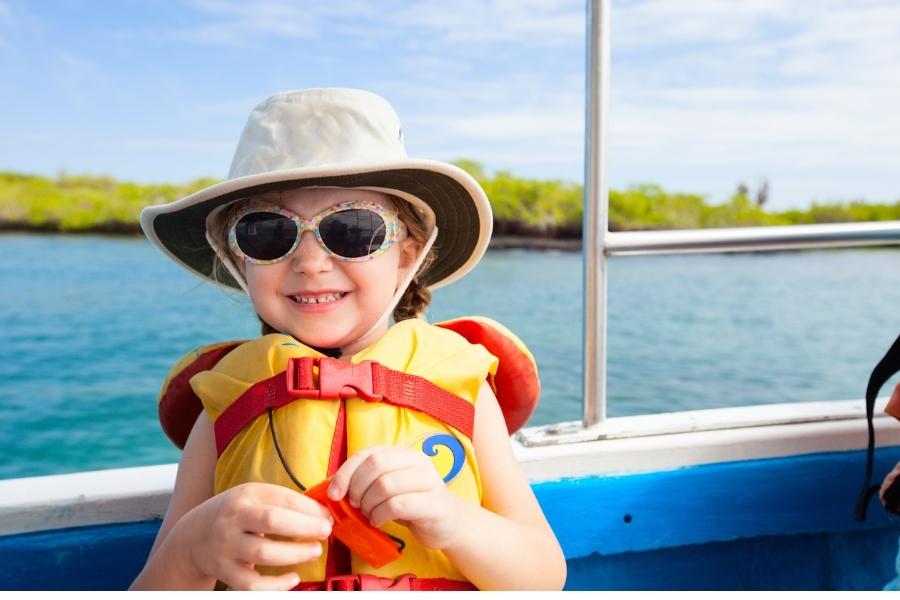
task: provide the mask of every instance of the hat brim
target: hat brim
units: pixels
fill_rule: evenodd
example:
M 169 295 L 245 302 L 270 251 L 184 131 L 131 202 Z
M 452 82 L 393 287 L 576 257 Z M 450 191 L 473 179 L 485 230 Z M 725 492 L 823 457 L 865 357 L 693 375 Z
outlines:
M 148 239 L 181 265 L 202 278 L 240 289 L 236 281 L 226 273 L 213 277 L 215 253 L 206 238 L 206 220 L 212 211 L 231 202 L 270 191 L 304 187 L 374 188 L 399 191 L 417 198 L 429 206 L 434 213 L 438 234 L 435 244 L 437 259 L 423 276 L 423 283 L 433 290 L 458 279 L 476 265 L 487 248 L 492 228 L 491 208 L 484 191 L 469 174 L 453 165 L 436 161 L 408 159 L 394 164 L 343 166 L 339 169 L 320 167 L 275 171 L 228 180 L 214 185 L 174 202 L 145 208 L 141 214 L 141 225 Z

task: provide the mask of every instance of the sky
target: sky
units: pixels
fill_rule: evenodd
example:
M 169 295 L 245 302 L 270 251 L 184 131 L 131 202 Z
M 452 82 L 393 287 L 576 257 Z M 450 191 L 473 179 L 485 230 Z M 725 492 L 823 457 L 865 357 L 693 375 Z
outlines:
M 313 87 L 366 88 L 388 98 L 401 116 L 409 155 L 440 160 L 471 159 L 481 162 L 489 173 L 504 169 L 520 177 L 584 181 L 585 2 L 567 0 L 76 0 L 0 0 L 0 170 L 53 176 L 60 172 L 102 174 L 139 182 L 184 182 L 203 176 L 225 178 L 237 140 L 251 108 L 274 92 Z M 900 198 L 900 1 L 881 0 L 613 0 L 611 21 L 612 41 L 608 172 L 610 188 L 654 182 L 668 191 L 701 194 L 711 203 L 724 202 L 742 182 L 754 192 L 768 181 L 770 210 L 834 201 L 897 202 Z

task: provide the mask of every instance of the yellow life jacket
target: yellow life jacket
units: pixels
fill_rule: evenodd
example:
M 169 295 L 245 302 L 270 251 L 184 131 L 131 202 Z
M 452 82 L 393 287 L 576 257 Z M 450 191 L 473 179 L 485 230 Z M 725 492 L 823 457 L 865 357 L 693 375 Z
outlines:
M 160 416 L 167 432 L 180 446 L 186 437 L 184 422 L 196 408 L 186 396 L 198 397 L 214 425 L 218 455 L 215 477 L 215 494 L 251 480 L 273 483 L 296 489 L 297 483 L 310 488 L 334 472 L 346 456 L 375 445 L 406 445 L 428 454 L 452 493 L 473 503 L 481 503 L 481 485 L 471 437 L 474 421 L 474 404 L 483 381 L 492 383 L 511 432 L 521 426 L 532 412 L 540 389 L 532 356 L 516 337 L 494 321 L 470 317 L 433 326 L 415 318 L 395 324 L 378 342 L 350 358 L 350 364 L 327 358 L 289 336 L 274 333 L 250 342 L 219 344 L 181 361 L 168 379 L 160 398 Z M 338 549 L 330 542 L 319 560 L 285 568 L 257 568 L 264 573 L 298 572 L 302 581 L 322 581 L 337 574 L 355 573 L 398 579 L 409 572 L 422 579 L 465 580 L 441 551 L 426 549 L 402 525 L 389 522 L 381 530 L 406 544 L 400 558 L 376 569 L 354 554 L 347 564 L 336 564 Z M 184 390 L 188 381 L 193 395 Z

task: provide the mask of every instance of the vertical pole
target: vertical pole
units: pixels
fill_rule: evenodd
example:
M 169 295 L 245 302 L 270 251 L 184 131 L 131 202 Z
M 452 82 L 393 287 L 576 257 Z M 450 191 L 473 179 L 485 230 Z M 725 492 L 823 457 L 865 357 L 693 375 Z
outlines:
M 606 382 L 607 362 L 606 351 L 607 341 L 606 334 L 607 304 L 606 288 L 607 270 L 606 241 L 608 226 L 608 188 L 606 167 L 607 149 L 605 136 L 607 120 L 610 59 L 610 0 L 589 0 L 587 8 L 585 158 L 583 239 L 584 271 L 583 277 L 584 293 L 583 383 L 584 401 L 583 424 L 585 428 L 602 423 L 606 417 Z

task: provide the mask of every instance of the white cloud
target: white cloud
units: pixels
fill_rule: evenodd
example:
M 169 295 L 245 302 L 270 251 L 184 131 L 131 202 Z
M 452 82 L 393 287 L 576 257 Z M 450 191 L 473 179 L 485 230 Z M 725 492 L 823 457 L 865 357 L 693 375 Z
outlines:
M 674 43 L 719 42 L 737 42 L 754 38 L 767 32 L 772 21 L 780 21 L 795 13 L 803 6 L 792 6 L 791 1 L 775 0 L 732 0 L 725 2 L 718 0 L 698 0 L 675 2 L 668 0 L 649 0 L 638 2 L 613 3 L 612 24 L 614 42 L 625 48 L 667 47 Z
M 401 113 L 407 132 L 407 146 L 411 155 L 446 160 L 467 158 L 479 161 L 490 171 L 511 170 L 519 176 L 579 180 L 583 169 L 583 100 L 579 86 L 562 88 L 543 85 L 547 78 L 533 73 L 506 73 L 498 76 L 491 86 L 454 86 L 452 82 L 445 82 L 444 86 L 425 89 L 408 87 L 398 90 L 417 99 L 417 104 L 429 107 L 412 114 Z
M 612 82 L 610 150 L 616 165 L 644 172 L 647 181 L 677 165 L 701 174 L 704 168 L 765 176 L 790 166 L 794 171 L 833 172 L 841 168 L 886 169 L 900 162 L 900 121 L 893 112 L 900 103 L 900 56 L 900 5 L 870 3 L 864 11 L 856 3 L 834 2 L 812 5 L 797 1 L 703 2 L 652 1 L 613 5 L 614 66 Z M 519 72 L 493 73 L 490 87 L 459 86 L 453 81 L 429 90 L 408 90 L 431 108 L 434 117 L 416 115 L 409 140 L 420 125 L 433 141 L 423 147 L 450 155 L 464 155 L 528 174 L 552 165 L 580 178 L 583 160 L 583 76 L 574 65 L 560 65 L 558 73 L 533 71 L 525 60 Z M 405 20 L 436 28 L 443 21 L 448 30 L 462 30 L 468 14 L 464 9 L 442 18 L 431 3 L 421 3 Z M 498 26 L 493 39 L 500 39 L 515 31 L 527 31 L 531 16 L 516 16 L 513 5 L 490 6 L 495 15 L 508 9 L 508 18 L 483 21 Z M 720 199 L 732 191 L 736 181 L 717 183 L 711 192 Z M 777 190 L 804 183 L 772 182 Z M 842 187 L 845 198 L 866 192 Z M 706 189 L 709 182 L 696 179 L 694 189 Z
M 797 189 L 793 197 L 823 196 L 810 181 L 844 172 L 843 180 L 834 179 L 829 190 L 838 196 L 900 197 L 900 115 L 900 3 L 893 0 L 630 0 L 614 0 L 612 17 L 613 59 L 610 134 L 611 172 L 663 183 L 677 170 L 682 191 L 707 190 L 717 199 L 728 195 L 740 177 L 778 175 L 771 183 L 779 200 L 780 190 Z M 529 177 L 582 178 L 584 136 L 584 2 L 573 0 L 409 0 L 326 2 L 193 0 L 174 28 L 157 24 L 155 38 L 170 36 L 200 44 L 268 48 L 273 40 L 295 40 L 297 52 L 321 52 L 317 66 L 302 73 L 312 83 L 358 85 L 384 94 L 397 108 L 405 124 L 410 153 L 437 158 L 467 157 Z M 264 64 L 255 82 L 190 97 L 182 103 L 184 111 L 200 115 L 212 132 L 237 130 L 251 107 L 270 90 L 259 91 L 268 81 L 291 82 L 299 70 Z M 92 64 L 103 68 L 103 59 L 68 48 L 55 54 L 69 59 L 70 78 L 90 81 Z M 11 12 L 7 0 L 0 0 L 0 44 Z M 143 140 L 148 151 L 176 140 Z M 173 74 L 175 88 L 187 75 Z M 221 155 L 223 147 L 205 149 Z M 849 177 L 849 170 L 867 177 Z
M 530 44 L 539 46 L 547 44 L 571 43 L 573 38 L 580 42 L 584 35 L 584 3 L 570 0 L 505 0 L 490 2 L 479 0 L 461 0 L 450 4 L 437 0 L 427 0 L 413 3 L 394 14 L 393 21 L 403 26 L 427 30 L 442 37 L 446 42 L 487 43 L 514 42 L 518 44 L 526 40 Z
M 766 73 L 772 77 L 787 75 L 799 82 L 802 76 L 824 81 L 840 78 L 867 80 L 872 73 L 883 75 L 886 65 L 896 65 L 900 54 L 900 4 L 884 1 L 866 3 L 830 0 L 811 3 L 798 0 L 747 0 L 721 3 L 702 1 L 674 3 L 652 0 L 648 2 L 623 5 L 613 18 L 613 49 L 646 68 L 641 70 L 645 78 L 649 73 L 651 83 L 668 80 L 679 73 L 670 67 L 692 68 L 695 73 L 711 76 L 715 80 L 731 81 L 734 75 Z M 893 81 L 900 76 L 894 68 Z
M 579 135 L 582 130 L 582 123 L 565 115 L 555 115 L 542 112 L 505 112 L 503 113 L 485 113 L 462 119 L 451 120 L 449 131 L 463 136 L 479 138 L 483 140 L 506 141 L 514 143 L 529 139 L 546 138 L 562 135 Z
M 863 196 L 882 201 L 900 197 L 900 115 L 900 4 L 881 3 L 775 1 L 676 3 L 656 0 L 613 6 L 614 63 L 610 122 L 611 176 L 637 181 L 670 181 L 684 191 L 698 191 L 720 201 L 732 193 L 737 182 L 770 179 L 776 203 L 797 205 L 812 199 L 848 199 Z M 448 156 L 467 156 L 526 175 L 580 177 L 583 163 L 583 76 L 569 65 L 559 65 L 565 76 L 554 82 L 552 74 L 530 71 L 525 63 L 521 72 L 499 73 L 489 89 L 439 90 L 433 94 L 434 119 L 417 118 L 412 125 L 422 124 L 435 142 L 422 144 L 424 149 Z M 460 24 L 458 16 L 450 18 L 450 27 Z M 460 110 L 440 111 L 456 104 Z M 425 12 L 414 16 L 428 22 Z
M 319 22 L 315 13 L 298 4 L 286 2 L 238 2 L 227 0 L 195 0 L 191 4 L 196 10 L 213 19 L 196 25 L 172 29 L 168 34 L 169 37 L 194 43 L 233 46 L 241 47 L 257 42 L 261 37 L 272 36 L 287 38 L 313 38 L 317 36 Z
M 694 183 L 680 178 L 690 189 L 708 190 L 721 199 L 732 191 L 737 180 L 708 183 L 724 171 L 741 178 L 776 173 L 782 180 L 772 182 L 775 190 L 790 190 L 776 199 L 793 203 L 814 197 L 850 198 L 862 195 L 884 200 L 900 196 L 900 118 L 896 109 L 900 101 L 900 4 L 890 1 L 855 2 L 828 0 L 812 3 L 799 0 L 669 2 L 654 0 L 614 5 L 610 152 L 616 169 L 633 173 L 643 170 L 645 181 L 661 180 L 658 174 L 672 174 L 676 168 L 692 174 Z
M 430 79 L 445 80 L 449 77 L 463 79 L 473 73 L 472 66 L 457 59 L 444 56 L 412 55 L 402 59 L 402 63 L 407 69 L 417 71 L 424 76 Z
M 573 38 L 580 44 L 584 34 L 584 4 L 575 0 L 503 0 L 492 2 L 480 0 L 460 0 L 449 4 L 443 0 L 422 0 L 407 2 L 400 0 L 373 2 L 296 2 L 269 0 L 241 2 L 234 0 L 193 0 L 189 5 L 199 13 L 215 20 L 200 25 L 176 28 L 169 33 L 170 37 L 198 43 L 244 46 L 258 40 L 260 36 L 272 35 L 280 37 L 313 39 L 340 34 L 352 34 L 352 43 L 365 44 L 372 41 L 406 44 L 422 36 L 432 43 L 485 45 L 508 42 L 521 43 L 524 39 L 536 45 L 572 43 Z

